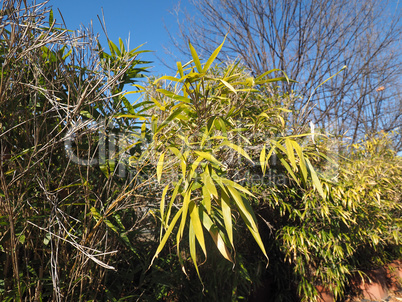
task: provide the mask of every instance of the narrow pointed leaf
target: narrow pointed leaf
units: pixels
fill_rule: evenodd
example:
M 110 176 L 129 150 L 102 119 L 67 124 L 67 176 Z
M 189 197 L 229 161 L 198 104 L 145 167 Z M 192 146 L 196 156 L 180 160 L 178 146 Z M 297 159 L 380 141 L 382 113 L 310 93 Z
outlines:
M 164 160 L 165 152 L 163 152 L 160 156 L 157 166 L 157 179 L 160 184 L 160 182 L 162 174 Z
M 204 254 L 206 258 L 207 254 L 204 237 L 203 228 L 200 220 L 199 213 L 199 208 L 194 202 L 190 202 L 189 209 L 191 221 L 191 223 L 190 223 L 193 227 L 195 235 L 204 253 Z
M 308 158 L 305 159 L 305 160 L 309 169 L 312 180 L 315 187 L 321 196 L 325 199 L 325 195 L 323 191 L 322 185 L 313 167 Z
M 220 82 L 221 82 L 230 90 L 237 95 L 237 92 L 233 86 L 226 81 L 221 79 L 220 78 Z
M 189 227 L 189 243 L 190 253 L 191 259 L 192 259 L 198 276 L 201 281 L 201 277 L 199 271 L 197 262 L 196 247 L 196 237 L 194 229 L 192 224 L 190 224 Z
M 206 152 L 200 151 L 195 151 L 196 154 L 204 158 L 209 161 L 218 165 L 222 165 L 221 162 L 220 162 L 211 154 Z
M 229 195 L 228 197 L 225 192 L 222 189 L 221 194 L 221 204 L 222 214 L 224 221 L 226 231 L 228 235 L 229 240 L 233 248 L 233 233 L 232 220 Z
M 199 73 L 202 73 L 202 69 L 200 61 L 196 51 L 193 46 L 192 46 L 190 42 L 189 43 L 190 51 L 195 65 Z
M 233 263 L 233 261 L 229 251 L 226 246 L 226 245 L 217 228 L 213 223 L 209 216 L 205 213 L 201 212 L 201 219 L 202 223 L 207 230 L 208 230 L 218 249 L 224 258 Z
M 166 243 L 168 238 L 172 232 L 175 225 L 176 225 L 177 221 L 180 217 L 182 213 L 183 209 L 182 207 L 176 214 L 173 218 L 171 223 L 170 223 L 168 228 L 161 241 L 153 257 L 150 265 L 149 268 L 152 266 L 154 259 L 158 257 L 159 254 L 162 250 Z
M 286 137 L 285 142 L 286 147 L 287 155 L 292 166 L 295 171 L 296 169 L 296 163 L 293 149 L 293 145 L 290 139 Z
M 260 163 L 263 174 L 265 177 L 266 168 L 266 166 L 267 168 L 265 159 L 266 155 L 266 149 L 265 145 L 264 145 L 261 151 L 260 156 Z
M 220 52 L 225 41 L 226 37 L 226 35 L 223 41 L 215 50 L 205 64 L 203 69 L 203 73 L 206 73 L 216 58 Z
M 253 162 L 247 153 L 239 146 L 232 143 L 227 140 L 223 142 L 222 143 L 220 146 L 225 145 L 233 149 L 242 155 L 250 161 Z

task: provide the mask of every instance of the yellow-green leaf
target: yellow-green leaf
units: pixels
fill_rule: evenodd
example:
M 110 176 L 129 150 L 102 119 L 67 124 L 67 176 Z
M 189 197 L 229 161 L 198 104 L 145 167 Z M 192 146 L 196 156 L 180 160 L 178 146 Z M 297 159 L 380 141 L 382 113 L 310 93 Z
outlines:
M 190 51 L 195 65 L 199 73 L 202 73 L 202 69 L 200 61 L 196 51 L 193 46 L 192 46 L 190 42 L 189 43 Z
M 181 62 L 178 62 L 176 63 L 180 77 L 183 77 L 184 74 L 183 69 Z
M 312 180 L 315 187 L 318 191 L 321 196 L 325 199 L 325 195 L 323 191 L 322 185 L 311 163 L 307 157 L 305 160 L 309 169 Z
M 302 174 L 303 177 L 305 182 L 307 181 L 307 172 L 306 163 L 304 158 L 303 151 L 301 147 L 296 141 L 292 140 L 292 143 L 293 147 L 296 151 L 299 157 L 300 161 L 299 166 L 301 170 Z
M 219 79 L 220 81 L 221 82 L 234 93 L 237 95 L 237 91 L 235 89 L 231 84 L 226 81 L 222 79 Z
M 226 38 L 226 35 L 221 45 L 217 47 L 205 64 L 203 70 L 204 73 L 206 73 L 218 55 L 221 50 Z
M 157 248 L 157 249 L 151 261 L 149 268 L 152 266 L 154 259 L 158 257 L 159 254 L 162 250 L 168 238 L 173 230 L 173 229 L 181 215 L 183 210 L 183 208 L 181 208 L 176 214 L 173 218 L 171 223 L 170 223 L 168 228 L 161 241 Z
M 165 205 L 165 199 L 167 191 L 168 190 L 170 185 L 168 183 L 164 189 L 162 193 L 162 196 L 160 204 L 160 210 L 162 221 L 162 226 L 163 224 L 164 213 Z
M 247 153 L 239 146 L 232 143 L 227 140 L 223 142 L 222 142 L 220 146 L 225 145 L 233 149 L 242 155 L 250 161 L 253 162 Z
M 266 149 L 265 145 L 264 145 L 261 151 L 260 156 L 260 163 L 263 174 L 265 177 L 266 167 L 267 167 L 266 164 L 265 159 L 266 153 Z
M 201 220 L 204 226 L 209 232 L 217 247 L 219 251 L 223 256 L 224 258 L 233 263 L 233 261 L 229 251 L 226 245 L 217 228 L 206 213 L 201 212 L 202 216 L 201 215 Z
M 233 246 L 233 232 L 232 221 L 230 203 L 230 199 L 228 195 L 226 194 L 224 190 L 222 190 L 221 193 L 221 202 L 222 214 L 224 221 L 226 231 L 228 235 L 229 240 L 232 246 Z
M 296 163 L 293 149 L 293 145 L 290 139 L 286 137 L 285 142 L 286 147 L 287 155 L 292 166 L 295 171 L 296 169 Z
M 190 224 L 189 227 L 189 241 L 190 255 L 192 259 L 198 276 L 201 281 L 201 276 L 200 276 L 198 267 L 197 263 L 196 246 L 196 237 L 194 229 L 192 224 Z
M 189 209 L 191 221 L 191 223 L 190 223 L 193 227 L 195 235 L 204 253 L 204 254 L 206 258 L 207 254 L 204 237 L 202 224 L 201 223 L 199 215 L 199 208 L 194 202 L 190 202 Z
M 163 152 L 160 156 L 157 166 L 157 179 L 160 184 L 160 182 L 162 174 L 164 160 L 165 152 Z
M 223 165 L 210 153 L 209 153 L 201 151 L 195 151 L 195 152 L 197 155 L 202 157 L 209 161 L 218 165 Z

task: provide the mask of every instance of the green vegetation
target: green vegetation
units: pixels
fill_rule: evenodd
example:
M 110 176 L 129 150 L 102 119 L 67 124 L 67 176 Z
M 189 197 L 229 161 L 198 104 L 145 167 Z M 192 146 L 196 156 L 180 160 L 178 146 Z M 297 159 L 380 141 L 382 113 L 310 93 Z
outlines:
M 247 301 L 261 284 L 271 284 L 273 301 L 315 301 L 318 297 L 316 286 L 323 285 L 332 291 L 339 301 L 344 297 L 351 279 L 363 275 L 363 270 L 401 258 L 401 223 L 402 161 L 393 148 L 392 133 L 382 132 L 349 145 L 313 125 L 296 125 L 298 112 L 292 106 L 300 96 L 280 90 L 279 83 L 292 83 L 285 72 L 274 69 L 255 76 L 239 61 L 215 63 L 224 42 L 203 62 L 189 43 L 192 60 L 186 64 L 178 62 L 176 75 L 145 78 L 148 62 L 139 60 L 140 48 L 128 51 L 120 39 L 118 45 L 109 40 L 106 50 L 92 35 L 86 33 L 80 37 L 54 23 L 52 11 L 28 6 L 21 1 L 10 1 L 3 4 L 0 46 L 2 68 L 0 86 L 0 300 L 13 301 Z M 138 95 L 137 101 L 130 102 L 128 95 Z M 131 83 L 132 91 L 124 92 Z

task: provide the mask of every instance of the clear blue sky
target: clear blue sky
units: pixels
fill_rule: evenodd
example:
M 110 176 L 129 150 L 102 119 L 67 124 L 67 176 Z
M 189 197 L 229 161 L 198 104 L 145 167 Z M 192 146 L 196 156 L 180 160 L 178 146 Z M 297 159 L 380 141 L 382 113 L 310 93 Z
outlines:
M 78 29 L 81 24 L 87 26 L 92 19 L 94 31 L 101 33 L 101 42 L 104 47 L 107 46 L 106 40 L 99 22 L 97 15 L 102 16 L 102 7 L 103 9 L 109 37 L 113 42 L 117 43 L 120 36 L 125 43 L 130 34 L 130 50 L 142 44 L 147 43 L 141 48 L 154 51 L 154 53 L 144 54 L 140 57 L 145 60 L 153 61 L 151 70 L 152 74 L 156 75 L 169 73 L 172 74 L 160 61 L 157 57 L 167 59 L 170 66 L 174 68 L 176 64 L 165 53 L 162 45 L 169 46 L 169 36 L 165 29 L 165 24 L 173 33 L 178 31 L 175 21 L 175 17 L 168 11 L 172 11 L 177 4 L 178 0 L 68 0 L 50 0 L 48 5 L 53 7 L 54 15 L 58 22 L 62 22 L 57 9 L 62 13 L 68 29 Z M 185 0 L 181 2 L 188 2 Z

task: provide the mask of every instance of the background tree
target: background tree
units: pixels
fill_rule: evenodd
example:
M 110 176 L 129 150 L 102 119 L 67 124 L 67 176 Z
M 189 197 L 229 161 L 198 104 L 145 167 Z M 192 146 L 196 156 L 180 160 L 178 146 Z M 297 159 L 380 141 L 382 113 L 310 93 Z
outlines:
M 401 83 L 402 65 L 400 46 L 402 34 L 401 9 L 397 2 L 367 0 L 363 1 L 305 0 L 288 1 L 240 0 L 190 0 L 194 7 L 195 15 L 177 13 L 180 27 L 180 36 L 171 40 L 181 52 L 186 52 L 184 45 L 190 39 L 196 47 L 203 50 L 205 56 L 211 53 L 218 43 L 228 33 L 227 42 L 222 50 L 220 58 L 239 58 L 256 75 L 272 68 L 284 70 L 290 78 L 300 83 L 283 83 L 282 87 L 289 92 L 293 90 L 303 97 L 294 103 L 294 107 L 299 113 L 293 124 L 299 125 L 311 120 L 333 133 L 350 136 L 354 142 L 362 138 L 365 134 L 372 134 L 379 130 L 390 131 L 399 129 L 402 123 Z M 317 86 L 346 65 L 348 69 L 318 89 L 309 102 L 309 97 Z M 401 135 L 394 140 L 398 150 L 402 148 Z

